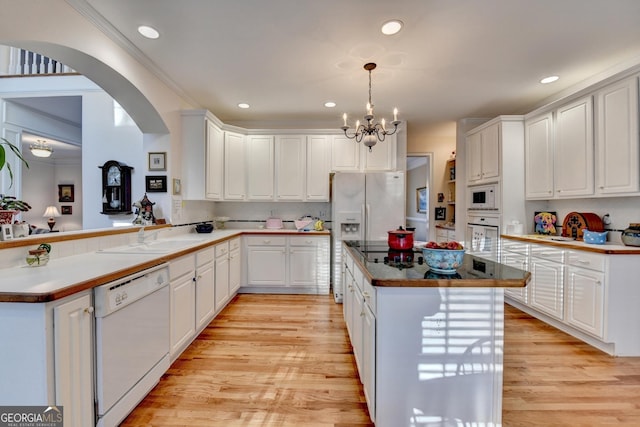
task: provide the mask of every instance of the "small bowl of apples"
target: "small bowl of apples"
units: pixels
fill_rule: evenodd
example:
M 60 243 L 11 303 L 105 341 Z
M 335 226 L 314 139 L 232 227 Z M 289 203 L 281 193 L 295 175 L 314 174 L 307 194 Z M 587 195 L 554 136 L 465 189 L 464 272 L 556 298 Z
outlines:
M 429 241 L 422 249 L 424 259 L 426 263 L 432 271 L 442 274 L 452 274 L 456 273 L 456 269 L 462 265 L 465 251 L 463 247 L 460 243 L 455 241 L 443 242 L 436 243 L 438 242 Z

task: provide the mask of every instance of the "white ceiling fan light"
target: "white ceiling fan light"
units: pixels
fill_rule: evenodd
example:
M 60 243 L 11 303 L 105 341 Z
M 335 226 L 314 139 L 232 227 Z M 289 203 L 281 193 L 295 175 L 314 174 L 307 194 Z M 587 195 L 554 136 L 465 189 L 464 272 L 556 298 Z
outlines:
M 158 39 L 160 34 L 159 33 L 155 28 L 149 26 L 143 25 L 142 25 L 138 27 L 138 32 L 143 36 L 146 38 L 151 39 Z
M 402 21 L 398 19 L 393 19 L 388 21 L 382 24 L 381 31 L 384 35 L 394 35 L 401 31 L 404 25 Z
M 337 104 L 335 102 L 331 101 L 328 101 L 324 103 L 324 106 L 327 108 L 332 108 L 336 107 Z
M 239 102 L 238 107 L 242 109 L 246 109 L 250 108 L 250 105 L 247 103 L 240 103 Z

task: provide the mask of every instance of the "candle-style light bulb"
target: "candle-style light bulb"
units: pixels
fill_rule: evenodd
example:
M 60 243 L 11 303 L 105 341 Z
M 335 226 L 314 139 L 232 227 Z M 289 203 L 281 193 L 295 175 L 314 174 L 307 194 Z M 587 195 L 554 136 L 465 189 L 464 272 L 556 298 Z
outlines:
M 397 120 L 398 109 L 396 108 L 395 107 L 393 112 L 394 116 L 394 121 L 398 121 Z
M 358 129 L 360 125 L 360 121 L 358 119 L 356 122 L 356 132 L 358 132 Z
M 366 110 L 368 115 L 372 115 L 372 108 L 370 103 L 367 103 Z
M 385 120 L 383 117 L 381 120 L 381 124 L 383 131 L 386 131 Z
M 346 127 L 347 125 L 347 115 L 345 112 L 343 115 L 344 126 Z

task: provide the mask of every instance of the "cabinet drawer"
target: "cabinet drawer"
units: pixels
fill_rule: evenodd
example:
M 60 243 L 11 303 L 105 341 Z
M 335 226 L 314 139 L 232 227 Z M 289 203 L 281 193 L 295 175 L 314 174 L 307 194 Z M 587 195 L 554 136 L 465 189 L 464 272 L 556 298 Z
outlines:
M 196 264 L 197 266 L 201 266 L 209 262 L 213 262 L 215 252 L 213 247 L 211 247 L 200 251 L 196 253 Z
M 189 273 L 193 272 L 195 264 L 194 255 L 188 255 L 171 261 L 169 264 L 170 280 L 177 278 Z
M 317 237 L 307 236 L 294 236 L 296 237 L 291 237 L 289 238 L 289 242 L 291 246 L 317 246 L 321 241 L 321 239 Z
M 359 268 L 354 268 L 353 273 L 354 280 L 356 285 L 360 290 L 362 293 L 364 279 L 363 274 Z
M 286 236 L 275 236 L 263 235 L 261 236 L 247 236 L 247 246 L 286 246 Z
M 240 238 L 236 238 L 234 239 L 233 239 L 228 242 L 229 244 L 229 250 L 232 251 L 236 249 L 240 248 Z
M 228 242 L 224 242 L 224 243 L 217 244 L 215 247 L 215 257 L 217 258 L 228 254 L 229 250 L 229 246 Z
M 534 244 L 530 247 L 530 251 L 531 256 L 544 259 L 550 261 L 560 263 L 564 263 L 565 255 L 565 251 L 557 248 L 544 245 L 538 245 Z
M 529 244 L 524 242 L 509 240 L 502 240 L 502 250 L 517 253 L 524 255 L 528 255 L 529 251 Z
M 593 270 L 598 271 L 604 272 L 605 270 L 606 257 L 602 255 L 592 253 L 583 251 L 576 251 L 572 250 L 568 252 L 567 257 L 567 261 L 569 265 Z

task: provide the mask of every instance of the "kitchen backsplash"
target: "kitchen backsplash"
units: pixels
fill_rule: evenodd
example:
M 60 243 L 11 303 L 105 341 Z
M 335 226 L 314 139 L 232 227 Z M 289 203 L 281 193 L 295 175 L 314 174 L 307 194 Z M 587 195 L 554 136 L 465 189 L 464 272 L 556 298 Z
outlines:
M 527 202 L 527 211 L 531 219 L 530 224 L 525 224 L 525 232 L 533 232 L 533 219 L 535 211 L 547 210 L 556 212 L 558 225 L 562 225 L 564 220 L 565 216 L 571 212 L 587 212 L 594 213 L 601 217 L 608 214 L 611 220 L 611 225 L 605 225 L 605 229 L 618 230 L 624 230 L 631 223 L 640 223 L 640 197 L 612 197 L 614 198 L 582 199 L 572 199 L 534 202 L 534 201 Z M 608 242 L 621 243 L 620 236 L 621 233 L 613 231 L 607 237 Z
M 257 229 L 265 224 L 266 218 L 275 217 L 281 218 L 285 229 L 295 229 L 293 221 L 305 215 L 316 217 L 325 221 L 325 228 L 330 229 L 331 211 L 331 203 L 317 202 L 227 202 L 190 201 L 184 201 L 183 213 L 180 223 L 191 223 L 203 221 L 212 221 L 215 217 L 224 216 L 231 218 L 224 226 L 229 229 Z

